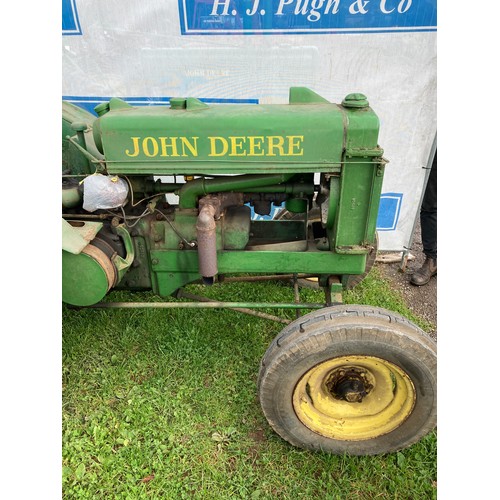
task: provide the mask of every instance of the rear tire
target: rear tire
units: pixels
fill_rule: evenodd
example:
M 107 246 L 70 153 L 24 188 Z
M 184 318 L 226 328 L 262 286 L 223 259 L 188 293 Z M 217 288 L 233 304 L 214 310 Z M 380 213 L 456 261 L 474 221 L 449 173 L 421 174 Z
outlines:
M 259 393 L 262 409 L 271 427 L 283 438 L 295 446 L 306 449 L 331 452 L 335 454 L 370 455 L 393 452 L 412 445 L 431 431 L 436 426 L 436 344 L 422 330 L 400 315 L 383 309 L 356 305 L 339 305 L 312 312 L 291 323 L 277 336 L 263 357 L 259 377 Z

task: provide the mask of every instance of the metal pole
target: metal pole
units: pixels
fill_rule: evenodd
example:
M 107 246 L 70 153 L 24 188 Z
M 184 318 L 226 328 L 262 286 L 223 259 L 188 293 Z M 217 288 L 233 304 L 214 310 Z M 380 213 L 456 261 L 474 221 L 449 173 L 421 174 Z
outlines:
M 235 302 L 224 302 L 214 301 L 212 302 L 159 302 L 101 302 L 87 307 L 94 308 L 168 308 L 166 309 L 183 308 L 200 309 L 207 308 L 211 309 L 224 308 L 228 308 L 232 309 L 239 308 L 261 308 L 284 309 L 320 309 L 326 306 L 324 304 L 312 303 L 302 303 L 298 304 L 292 303 L 257 303 Z
M 276 316 L 261 312 L 252 310 L 247 308 L 232 308 L 232 310 L 264 319 L 267 319 L 285 324 L 288 324 L 292 321 L 287 319 L 281 318 Z M 180 298 L 184 298 L 201 302 L 213 302 L 213 299 L 208 298 L 187 293 L 181 290 L 180 289 L 176 297 Z
M 426 188 L 432 165 L 437 148 L 437 133 L 434 138 L 429 157 L 426 167 L 421 167 L 426 170 L 424 179 L 423 188 L 420 199 L 417 212 L 413 224 L 408 245 L 409 246 L 403 246 L 404 250 L 403 249 L 400 268 L 402 272 L 406 272 L 406 267 L 408 260 L 408 255 L 411 248 L 413 244 L 414 235 L 419 219 L 420 209 L 425 193 Z
M 311 278 L 312 277 L 317 277 L 317 274 L 282 274 L 278 275 L 272 275 L 252 276 L 230 277 L 224 277 L 222 281 L 225 282 L 255 282 L 262 281 L 293 280 L 295 276 L 299 279 Z

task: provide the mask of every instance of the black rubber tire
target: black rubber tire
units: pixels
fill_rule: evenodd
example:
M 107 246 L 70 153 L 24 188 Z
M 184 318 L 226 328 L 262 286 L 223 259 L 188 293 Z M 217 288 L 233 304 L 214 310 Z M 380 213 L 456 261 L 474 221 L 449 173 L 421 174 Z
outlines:
M 334 454 L 371 455 L 394 452 L 412 445 L 426 435 L 436 426 L 437 384 L 437 350 L 435 341 L 419 328 L 402 316 L 384 309 L 358 305 L 336 305 L 307 314 L 286 326 L 270 345 L 261 362 L 258 384 L 259 395 L 262 409 L 271 427 L 284 439 L 293 445 L 305 449 L 330 452 Z M 297 384 L 303 375 L 318 364 L 337 357 L 353 355 L 378 357 L 401 368 L 411 380 L 415 388 L 416 402 L 410 414 L 396 429 L 375 438 L 349 441 L 329 438 L 312 431 L 298 419 L 292 403 L 292 395 Z

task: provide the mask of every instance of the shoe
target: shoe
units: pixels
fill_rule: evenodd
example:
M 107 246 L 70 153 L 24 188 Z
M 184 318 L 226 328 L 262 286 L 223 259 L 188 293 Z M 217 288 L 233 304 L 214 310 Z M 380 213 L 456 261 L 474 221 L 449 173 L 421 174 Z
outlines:
M 414 272 L 411 278 L 410 282 L 417 286 L 421 286 L 427 284 L 430 280 L 431 277 L 437 275 L 437 260 L 427 257 L 421 268 Z

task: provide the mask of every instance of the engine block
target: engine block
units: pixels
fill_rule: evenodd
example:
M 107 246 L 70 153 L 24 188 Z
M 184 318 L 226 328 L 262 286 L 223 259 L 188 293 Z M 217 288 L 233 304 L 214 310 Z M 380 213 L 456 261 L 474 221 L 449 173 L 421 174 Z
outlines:
M 195 98 L 172 98 L 169 106 L 135 107 L 116 97 L 96 107 L 97 118 L 66 103 L 63 112 L 63 218 L 65 222 L 63 262 L 63 299 L 73 305 L 92 305 L 113 288 L 150 289 L 162 296 L 171 295 L 184 285 L 201 280 L 208 285 L 226 275 L 239 273 L 316 275 L 324 287 L 334 277 L 338 287 L 346 287 L 349 278 L 366 272 L 367 258 L 376 246 L 376 221 L 385 163 L 378 142 L 379 121 L 363 94 L 350 94 L 339 104 L 333 104 L 305 87 L 290 88 L 289 104 L 279 105 L 208 105 Z M 68 243 L 79 236 L 90 245 L 86 252 Z M 287 216 L 267 220 L 273 206 L 280 207 Z M 94 293 L 96 279 L 102 292 Z

